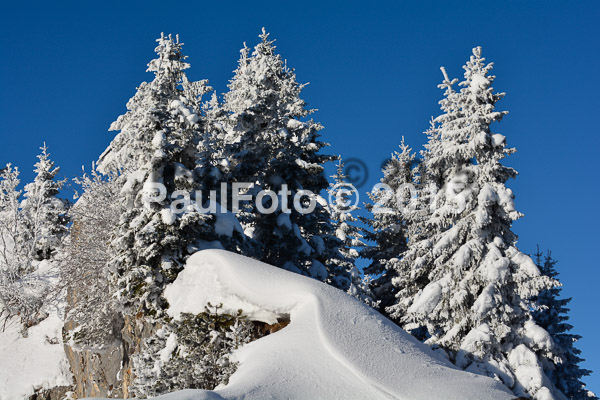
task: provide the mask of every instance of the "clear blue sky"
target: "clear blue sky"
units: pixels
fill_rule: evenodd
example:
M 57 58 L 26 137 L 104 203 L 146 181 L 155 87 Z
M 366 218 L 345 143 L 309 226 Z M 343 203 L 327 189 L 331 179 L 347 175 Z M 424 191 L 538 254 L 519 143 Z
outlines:
M 222 93 L 235 67 L 243 41 L 253 46 L 263 25 L 276 37 L 279 50 L 296 70 L 300 82 L 310 82 L 304 93 L 311 106 L 320 110 L 314 117 L 325 125 L 323 133 L 332 153 L 364 159 L 370 169 L 369 186 L 379 180 L 378 166 L 396 149 L 402 135 L 417 150 L 423 143 L 429 117 L 438 114 L 440 66 L 444 65 L 452 76 L 462 78 L 461 67 L 468 58 L 472 47 L 482 44 L 484 56 L 497 64 L 495 88 L 508 94 L 498 106 L 511 112 L 497 128 L 519 152 L 506 161 L 521 173 L 510 185 L 516 195 L 517 208 L 526 216 L 514 225 L 522 251 L 533 253 L 537 243 L 554 251 L 566 295 L 573 296 L 571 321 L 584 337 L 579 344 L 587 361 L 584 366 L 597 371 L 587 381 L 591 389 L 600 393 L 600 344 L 596 341 L 600 301 L 598 257 L 599 130 L 596 118 L 599 114 L 600 2 L 513 1 L 500 3 L 482 2 L 394 2 L 373 4 L 349 2 L 245 2 L 109 1 L 14 2 L 4 2 L 0 18 L 0 119 L 0 165 L 10 161 L 21 167 L 27 180 L 39 146 L 45 140 L 65 175 L 72 178 L 99 156 L 114 135 L 106 129 L 124 110 L 137 85 L 152 76 L 144 72 L 161 31 L 180 34 L 193 69 L 187 75 L 192 79 L 207 79 Z

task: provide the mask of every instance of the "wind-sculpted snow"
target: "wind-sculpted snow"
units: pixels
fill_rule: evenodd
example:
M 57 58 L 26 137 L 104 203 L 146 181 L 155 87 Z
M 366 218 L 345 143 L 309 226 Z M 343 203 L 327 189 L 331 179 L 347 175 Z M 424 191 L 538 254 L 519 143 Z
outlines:
M 333 399 L 479 400 L 508 399 L 514 397 L 499 383 L 489 378 L 460 371 L 435 355 L 430 349 L 413 338 L 377 312 L 343 292 L 320 282 L 238 255 L 220 250 L 205 250 L 193 255 L 174 283 L 167 287 L 165 295 L 170 305 L 169 314 L 176 318 L 182 313 L 201 313 L 208 302 L 215 304 L 223 303 L 225 311 L 243 310 L 252 319 L 272 323 L 279 317 L 289 316 L 291 323 L 282 330 L 242 347 L 234 353 L 234 357 L 240 364 L 227 386 L 218 388 L 214 392 L 184 391 L 160 397 L 165 400 L 198 399 Z

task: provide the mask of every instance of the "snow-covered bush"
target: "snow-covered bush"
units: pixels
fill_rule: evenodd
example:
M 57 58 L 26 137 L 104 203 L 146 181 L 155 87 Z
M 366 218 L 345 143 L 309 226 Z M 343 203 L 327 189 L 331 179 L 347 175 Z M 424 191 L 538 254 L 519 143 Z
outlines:
M 252 322 L 248 321 L 240 309 L 236 315 L 221 312 L 222 305 L 213 306 L 209 302 L 204 312 L 197 315 L 182 314 L 180 318 L 169 323 L 159 330 L 156 335 L 145 341 L 144 351 L 134 357 L 134 362 L 136 377 L 134 390 L 138 396 L 148 397 L 183 389 L 202 389 L 211 390 L 222 384 L 227 384 L 230 376 L 235 372 L 237 364 L 229 359 L 231 352 L 255 338 L 255 328 Z
M 120 188 L 116 175 L 111 174 L 104 176 L 94 169 L 90 173 L 74 180 L 81 188 L 82 192 L 77 194 L 77 201 L 68 213 L 73 222 L 70 229 L 70 233 L 57 257 L 60 275 L 60 290 L 66 290 L 70 301 L 65 320 L 71 321 L 78 328 L 69 332 L 77 345 L 89 347 L 102 347 L 114 336 L 112 320 L 119 319 L 118 314 L 121 310 L 114 296 L 115 288 L 110 268 L 115 256 L 111 243 L 115 236 L 123 206 L 119 199 Z

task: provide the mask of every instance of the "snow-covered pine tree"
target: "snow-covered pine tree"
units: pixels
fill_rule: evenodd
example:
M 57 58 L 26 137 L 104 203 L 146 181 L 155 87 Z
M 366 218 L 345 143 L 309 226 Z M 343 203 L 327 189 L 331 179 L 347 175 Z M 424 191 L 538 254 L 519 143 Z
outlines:
M 24 222 L 28 236 L 28 252 L 32 260 L 40 261 L 46 259 L 50 259 L 60 245 L 61 241 L 67 233 L 67 225 L 68 221 L 67 214 L 68 205 L 66 201 L 57 197 L 65 182 L 64 180 L 56 180 L 59 169 L 50 158 L 45 142 L 41 148 L 42 152 L 38 156 L 38 161 L 35 165 L 34 171 L 36 175 L 33 181 L 25 186 L 24 197 L 21 206 Z
M 357 205 L 353 204 L 347 191 L 349 187 L 347 177 L 344 172 L 344 164 L 340 155 L 337 162 L 335 174 L 331 176 L 331 181 L 329 185 L 328 192 L 330 199 L 335 199 L 335 205 L 333 203 L 330 211 L 337 238 L 343 243 L 338 249 L 345 258 L 354 262 L 359 256 L 357 249 L 364 247 L 364 243 L 361 240 L 363 236 L 359 228 L 355 225 L 358 220 L 353 214 L 360 208 Z
M 18 170 L 9 164 L 0 175 L 0 314 L 8 318 L 18 314 L 25 328 L 45 318 L 46 314 L 42 307 L 45 299 L 51 288 L 47 281 L 38 277 L 38 267 L 42 260 L 51 260 L 67 230 L 66 202 L 56 197 L 64 182 L 54 180 L 58 170 L 50 159 L 45 144 L 35 166 L 36 177 L 33 182 L 26 185 L 24 199 L 18 187 L 20 183 Z
M 335 174 L 331 176 L 331 181 L 328 188 L 329 210 L 331 217 L 331 222 L 336 235 L 325 240 L 325 245 L 332 254 L 326 265 L 336 266 L 342 273 L 350 270 L 352 278 L 352 283 L 348 289 L 348 293 L 372 306 L 376 304 L 373 293 L 370 288 L 371 277 L 362 275 L 356 266 L 356 261 L 359 256 L 358 250 L 365 246 L 362 240 L 361 230 L 356 224 L 359 220 L 352 214 L 359 209 L 358 205 L 353 204 L 352 193 L 344 171 L 344 166 L 341 156 L 339 156 Z
M 563 399 L 544 373 L 538 354 L 551 354 L 553 345 L 549 334 L 535 323 L 531 314 L 531 297 L 552 286 L 553 280 L 541 275 L 534 262 L 516 248 L 517 237 L 511 230 L 512 222 L 522 216 L 514 209 L 513 193 L 504 185 L 507 180 L 516 176 L 516 170 L 502 165 L 500 161 L 515 150 L 506 147 L 505 136 L 492 132 L 491 126 L 507 113 L 494 110 L 496 103 L 504 94 L 494 92 L 491 85 L 494 79 L 490 72 L 493 64 L 486 64 L 481 56 L 481 47 L 476 47 L 466 66 L 461 90 L 457 92 L 450 87 L 453 83 L 446 74 L 442 88 L 446 88 L 446 97 L 441 103 L 444 113 L 435 120 L 438 142 L 429 147 L 425 167 L 427 177 L 438 179 L 439 190 L 433 198 L 431 213 L 423 227 L 431 232 L 418 242 L 409 244 L 415 253 L 410 265 L 399 263 L 398 276 L 408 273 L 415 281 L 414 285 L 407 279 L 394 279 L 397 301 L 387 311 L 408 330 L 423 327 L 427 333 L 427 344 L 442 350 L 459 368 L 499 378 L 519 396 L 532 396 L 536 399 Z
M 198 142 L 196 166 L 197 173 L 201 180 L 205 191 L 215 190 L 220 196 L 220 185 L 224 180 L 224 175 L 228 172 L 226 163 L 228 158 L 225 155 L 225 137 L 226 133 L 223 124 L 226 117 L 226 113 L 223 109 L 220 103 L 216 92 L 213 92 L 210 100 L 203 105 L 205 120 L 205 126 L 203 132 L 203 138 Z
M 396 280 L 394 288 L 396 300 L 391 301 L 397 303 L 394 307 L 395 314 L 394 319 L 401 320 L 401 316 L 406 312 L 407 305 L 429 282 L 429 273 L 433 264 L 431 260 L 431 238 L 440 233 L 442 228 L 431 217 L 439 203 L 438 194 L 445 184 L 444 179 L 449 170 L 452 166 L 449 158 L 443 158 L 443 145 L 441 141 L 441 132 L 438 121 L 432 118 L 429 127 L 425 132 L 428 140 L 420 152 L 421 160 L 417 168 L 414 172 L 414 179 L 417 186 L 417 198 L 411 212 L 404 214 L 404 221 L 408 232 L 406 232 L 407 240 L 406 250 L 402 257 L 394 258 L 389 265 Z M 447 114 L 452 114 L 455 110 L 458 94 L 452 86 L 457 83 L 458 79 L 450 80 L 443 67 L 444 81 L 438 87 L 445 90 L 444 99 L 440 101 L 441 108 Z M 411 333 L 421 340 L 425 340 L 426 332 L 422 326 L 410 326 Z
M 392 266 L 397 259 L 401 258 L 406 250 L 407 238 L 407 219 L 409 211 L 414 206 L 411 191 L 417 187 L 413 184 L 415 180 L 415 154 L 402 138 L 399 151 L 395 151 L 382 170 L 383 175 L 378 186 L 368 193 L 371 202 L 365 204 L 366 209 L 371 213 L 370 217 L 361 219 L 368 226 L 364 231 L 364 237 L 374 244 L 365 247 L 361 252 L 361 256 L 371 261 L 370 265 L 364 270 L 366 274 L 377 276 L 371 283 L 372 290 L 382 309 L 393 304 L 395 289 L 390 282 L 397 272 Z
M 213 205 L 213 212 L 216 212 L 216 231 L 220 234 L 219 243 L 224 249 L 251 257 L 260 258 L 260 247 L 256 242 L 246 235 L 235 214 L 230 212 L 225 205 L 231 205 L 231 193 L 233 189 L 227 179 L 229 173 L 227 152 L 225 121 L 227 117 L 227 113 L 221 105 L 214 91 L 210 100 L 203 105 L 204 117 L 204 128 L 202 132 L 202 137 L 197 146 L 195 173 L 203 196 L 202 201 L 206 209 Z M 206 243 L 206 247 L 215 247 L 214 243 Z M 227 190 L 226 194 L 222 192 L 222 184 Z
M 347 288 L 351 280 L 349 273 L 327 264 L 328 253 L 324 241 L 328 237 L 335 236 L 328 211 L 322 201 L 311 200 L 316 202 L 314 211 L 304 214 L 296 211 L 292 204 L 292 198 L 303 189 L 318 195 L 329 186 L 324 174 L 323 164 L 335 158 L 320 154 L 319 150 L 328 144 L 319 141 L 321 125 L 305 118 L 315 110 L 307 110 L 305 101 L 301 99 L 300 94 L 305 85 L 299 84 L 294 73 L 275 51 L 275 47 L 264 29 L 259 42 L 251 55 L 248 47 L 242 49 L 238 67 L 225 95 L 223 108 L 228 114 L 225 122 L 228 159 L 226 163 L 228 171 L 227 181 L 243 183 L 247 182 L 256 184 L 249 194 L 256 196 L 262 189 L 278 193 L 286 185 L 290 193 L 279 197 L 279 207 L 272 212 L 260 212 L 254 203 L 247 206 L 239 214 L 245 229 L 262 247 L 261 261 L 306 275 L 341 288 Z M 263 203 L 265 209 L 271 208 L 272 200 L 265 196 Z M 309 197 L 302 196 L 302 207 L 309 207 Z M 286 201 L 290 211 L 283 208 L 282 201 Z
M 599 399 L 593 393 L 586 389 L 585 385 L 581 380 L 584 376 L 588 376 L 593 372 L 578 366 L 584 360 L 580 357 L 581 351 L 575 347 L 575 344 L 582 336 L 569 333 L 574 327 L 568 323 L 569 318 L 568 314 L 569 310 L 568 305 L 572 298 L 560 298 L 562 288 L 558 285 L 541 292 L 534 300 L 537 307 L 533 315 L 535 322 L 549 333 L 555 345 L 554 358 L 546 358 L 545 370 L 555 387 L 562 391 L 571 400 L 595 400 Z M 556 280 L 559 274 L 556 269 L 557 260 L 553 258 L 549 250 L 544 258 L 538 247 L 538 251 L 535 255 L 536 263 L 542 274 Z
M 213 226 L 214 216 L 188 209 L 182 213 L 171 212 L 172 195 L 176 190 L 193 191 L 200 188 L 193 172 L 196 166 L 196 148 L 201 137 L 202 124 L 199 97 L 209 90 L 205 81 L 190 83 L 183 72 L 190 67 L 181 51 L 182 46 L 177 37 L 160 35 L 156 49 L 157 57 L 148 64 L 148 71 L 154 72 L 154 80 L 142 83 L 127 105 L 129 111 L 111 125 L 111 130 L 120 131 L 100 158 L 99 170 L 104 173 L 111 172 L 120 174 L 125 210 L 121 217 L 118 235 L 114 243 L 118 256 L 117 274 L 124 305 L 139 308 L 140 304 L 152 314 L 165 305 L 160 296 L 163 286 L 175 278 L 187 256 L 196 251 L 200 239 L 211 239 L 215 236 Z M 157 193 L 156 185 L 165 185 L 166 197 L 160 201 L 146 201 Z

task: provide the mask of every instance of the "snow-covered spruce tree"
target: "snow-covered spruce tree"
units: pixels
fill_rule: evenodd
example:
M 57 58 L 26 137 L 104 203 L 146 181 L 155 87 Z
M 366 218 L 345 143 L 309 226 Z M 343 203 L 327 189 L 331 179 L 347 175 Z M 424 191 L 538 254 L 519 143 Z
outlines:
M 140 306 L 152 315 L 166 305 L 161 297 L 162 288 L 176 277 L 187 256 L 196 251 L 200 239 L 214 239 L 213 216 L 178 203 L 185 212 L 175 213 L 171 212 L 172 194 L 179 189 L 188 192 L 201 189 L 193 172 L 196 166 L 196 148 L 201 137 L 202 122 L 199 97 L 208 91 L 205 81 L 190 83 L 183 73 L 189 66 L 181 52 L 182 45 L 177 38 L 162 35 L 157 41 L 156 52 L 159 56 L 148 64 L 148 71 L 154 72 L 154 80 L 142 83 L 127 105 L 129 111 L 111 125 L 111 130 L 120 131 L 100 158 L 99 168 L 101 172 L 119 173 L 125 210 L 121 216 L 117 235 L 113 243 L 117 253 L 117 273 L 121 296 L 126 307 L 132 306 L 137 310 Z M 160 184 L 167 188 L 164 199 L 154 196 Z
M 331 176 L 332 180 L 329 185 L 328 192 L 330 199 L 335 199 L 335 207 L 331 207 L 331 218 L 335 229 L 336 237 L 343 243 L 339 247 L 339 251 L 346 259 L 354 261 L 359 257 L 359 252 L 355 249 L 364 247 L 362 240 L 362 235 L 359 228 L 355 225 L 358 219 L 352 214 L 360 208 L 357 205 L 353 204 L 349 196 L 347 177 L 344 172 L 344 164 L 341 157 L 339 157 L 335 174 Z
M 402 138 L 399 151 L 395 151 L 382 170 L 383 175 L 378 186 L 368 193 L 371 202 L 365 204 L 366 209 L 371 213 L 370 217 L 361 219 L 368 226 L 364 231 L 364 237 L 374 244 L 365 247 L 361 252 L 361 257 L 372 261 L 366 269 L 364 273 L 378 277 L 371 282 L 372 290 L 382 309 L 393 304 L 395 289 L 390 282 L 397 272 L 391 267 L 391 263 L 402 257 L 406 250 L 407 238 L 407 215 L 413 206 L 412 191 L 417 187 L 413 184 L 415 180 L 415 154 Z
M 432 217 L 440 201 L 439 194 L 445 186 L 445 177 L 453 166 L 451 157 L 444 158 L 439 121 L 432 118 L 429 128 L 425 131 L 428 141 L 421 152 L 421 160 L 414 172 L 413 179 L 417 185 L 417 197 L 409 211 L 402 216 L 406 229 L 407 240 L 404 254 L 400 257 L 393 258 L 388 264 L 389 274 L 394 276 L 395 282 L 389 295 L 393 295 L 392 303 L 396 303 L 394 307 L 395 320 L 401 320 L 400 316 L 406 314 L 406 309 L 414 297 L 430 283 L 429 274 L 433 265 L 431 249 L 432 245 L 431 238 L 441 233 L 443 229 L 443 225 L 437 223 Z M 453 85 L 457 83 L 458 79 L 450 80 L 443 67 L 444 81 L 438 87 L 445 90 L 443 99 L 440 103 L 442 110 L 449 115 L 455 112 L 459 94 L 454 90 Z M 427 333 L 422 326 L 405 326 L 413 335 L 422 340 L 426 339 Z
M 580 357 L 581 351 L 574 346 L 581 336 L 569 333 L 574 327 L 569 323 L 568 306 L 572 298 L 559 298 L 562 288 L 558 285 L 541 292 L 534 300 L 537 309 L 533 314 L 535 322 L 549 333 L 555 345 L 554 358 L 546 358 L 545 370 L 555 387 L 562 391 L 570 400 L 598 400 L 596 396 L 585 388 L 585 384 L 581 380 L 584 376 L 589 376 L 593 372 L 582 368 L 578 365 L 584 360 Z M 556 269 L 557 260 L 553 258 L 549 250 L 544 258 L 539 249 L 535 255 L 536 263 L 542 274 L 556 280 L 559 274 Z
M 33 259 L 39 261 L 51 258 L 58 248 L 62 239 L 67 233 L 67 227 L 68 219 L 66 215 L 68 207 L 66 201 L 57 197 L 65 182 L 64 180 L 56 180 L 59 169 L 50 158 L 46 144 L 41 147 L 42 152 L 38 156 L 38 161 L 35 165 L 34 171 L 36 175 L 33 181 L 25 186 L 24 197 L 21 206 L 24 219 L 23 219 L 28 235 L 27 243 L 29 248 L 27 251 Z
M 438 179 L 440 189 L 433 198 L 432 210 L 424 227 L 432 232 L 417 243 L 411 243 L 415 256 L 408 259 L 412 264 L 398 263 L 398 276 L 409 276 L 415 280 L 414 285 L 406 278 L 394 278 L 397 300 L 387 311 L 408 330 L 423 327 L 427 333 L 426 343 L 443 351 L 459 368 L 499 378 L 519 396 L 532 396 L 536 399 L 563 398 L 543 372 L 539 354 L 552 354 L 553 345 L 549 334 L 535 323 L 531 314 L 531 297 L 552 286 L 553 280 L 541 275 L 533 261 L 516 248 L 517 237 L 511 230 L 512 222 L 522 216 L 514 209 L 513 193 L 504 185 L 507 180 L 516 176 L 516 171 L 502 165 L 500 161 L 516 150 L 505 147 L 505 137 L 492 132 L 491 126 L 507 113 L 494 110 L 496 102 L 504 96 L 494 92 L 491 85 L 495 77 L 489 74 L 493 64 L 485 64 L 478 46 L 465 66 L 464 80 L 458 93 L 450 88 L 453 82 L 445 76 L 446 97 L 441 103 L 444 113 L 435 120 L 438 142 L 429 148 L 425 165 L 426 175 Z
M 120 188 L 119 182 L 113 173 L 105 177 L 92 168 L 91 173 L 75 179 L 75 183 L 81 187 L 82 192 L 76 196 L 77 201 L 70 209 L 68 215 L 73 222 L 70 228 L 70 233 L 57 255 L 60 275 L 60 290 L 66 290 L 70 299 L 66 319 L 74 324 L 76 329 L 66 332 L 74 335 L 65 339 L 65 342 L 73 340 L 76 345 L 91 348 L 105 347 L 114 336 L 115 322 L 120 321 L 119 312 L 121 311 L 113 295 L 115 290 L 109 269 L 112 261 L 116 256 L 110 243 L 115 236 L 123 209 L 119 196 Z
M 287 185 L 288 194 L 279 196 L 279 206 L 271 212 L 261 212 L 253 202 L 245 206 L 240 214 L 245 230 L 261 245 L 261 261 L 306 275 L 346 290 L 351 282 L 350 271 L 340 271 L 337 266 L 326 263 L 329 255 L 324 242 L 328 237 L 335 236 L 328 211 L 323 201 L 302 195 L 302 207 L 307 207 L 311 200 L 315 202 L 315 210 L 303 215 L 292 206 L 292 199 L 303 190 L 319 195 L 328 185 L 322 164 L 335 158 L 318 153 L 326 144 L 319 140 L 320 124 L 305 118 L 315 110 L 308 110 L 300 95 L 304 85 L 298 84 L 295 74 L 275 52 L 275 47 L 264 29 L 260 41 L 251 54 L 247 46 L 242 49 L 238 67 L 225 95 L 223 108 L 228 114 L 225 121 L 227 150 L 227 182 L 254 183 L 254 188 L 248 191 L 269 210 L 273 203 L 268 196 L 261 199 L 255 197 L 262 189 L 278 193 Z M 287 202 L 286 208 L 282 203 Z
M 331 217 L 331 222 L 335 231 L 335 237 L 330 237 L 325 243 L 332 255 L 326 265 L 336 265 L 340 271 L 352 271 L 352 283 L 348 290 L 348 293 L 372 306 L 376 305 L 375 297 L 370 288 L 371 276 L 362 276 L 355 264 L 359 254 L 358 249 L 365 247 L 362 238 L 361 230 L 356 224 L 359 220 L 352 214 L 360 208 L 352 200 L 352 194 L 344 170 L 344 165 L 341 156 L 339 156 L 335 174 L 331 176 L 331 181 L 328 188 L 329 210 Z
M 240 309 L 236 315 L 223 313 L 220 305 L 213 306 L 209 303 L 204 312 L 197 315 L 183 314 L 179 320 L 175 320 L 162 328 L 146 343 L 148 352 L 135 356 L 136 374 L 135 389 L 137 396 L 149 397 L 184 389 L 198 389 L 213 390 L 219 385 L 228 383 L 229 378 L 237 368 L 237 363 L 230 360 L 231 352 L 254 339 L 256 335 L 253 323 L 247 320 Z
M 43 303 L 51 288 L 47 281 L 39 276 L 38 269 L 42 260 L 51 260 L 62 238 L 66 233 L 66 203 L 56 197 L 63 182 L 54 180 L 58 170 L 50 159 L 45 146 L 35 167 L 36 176 L 34 182 L 25 185 L 25 199 L 21 200 L 22 191 L 17 189 L 20 183 L 18 170 L 9 164 L 2 172 L 0 178 L 0 313 L 6 317 L 19 316 L 25 328 L 37 323 L 47 315 L 42 308 Z
M 200 201 L 204 204 L 206 210 L 213 207 L 211 212 L 216 213 L 215 231 L 220 235 L 218 245 L 229 251 L 260 259 L 260 247 L 256 242 L 246 235 L 236 216 L 226 206 L 231 210 L 231 193 L 232 189 L 231 182 L 227 181 L 229 171 L 228 164 L 226 137 L 227 133 L 224 125 L 227 115 L 219 101 L 217 95 L 213 92 L 211 99 L 203 105 L 204 117 L 204 128 L 202 132 L 202 137 L 197 146 L 195 172 L 203 197 Z M 214 247 L 214 243 L 206 243 L 206 247 Z M 228 190 L 224 194 L 222 184 Z
M 196 156 L 196 170 L 204 189 L 209 194 L 211 190 L 216 190 L 216 195 L 220 195 L 220 185 L 224 179 L 224 175 L 227 171 L 226 166 L 227 158 L 225 155 L 225 137 L 226 133 L 223 124 L 226 114 L 219 102 L 216 92 L 213 92 L 210 100 L 203 105 L 203 109 L 205 117 L 205 122 L 202 140 L 198 141 Z

